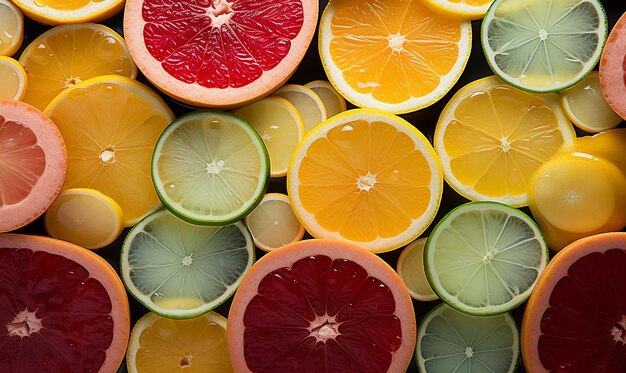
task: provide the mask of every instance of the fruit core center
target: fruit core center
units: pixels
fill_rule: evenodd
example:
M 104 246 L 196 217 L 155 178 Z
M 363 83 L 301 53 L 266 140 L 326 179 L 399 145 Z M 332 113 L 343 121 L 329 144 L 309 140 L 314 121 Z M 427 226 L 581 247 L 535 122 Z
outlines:
M 212 0 L 212 7 L 207 8 L 207 15 L 211 20 L 211 24 L 213 28 L 217 28 L 223 25 L 228 24 L 233 15 L 233 12 L 231 3 L 225 0 Z
M 192 356 L 185 356 L 180 360 L 179 365 L 181 368 L 190 367 L 191 365 L 192 360 Z
M 402 50 L 403 50 L 403 45 L 406 39 L 402 34 L 397 33 L 395 34 L 391 34 L 387 37 L 389 46 L 394 52 L 398 52 Z
M 340 333 L 338 329 L 340 323 L 335 321 L 334 317 L 324 316 L 319 317 L 311 323 L 309 327 L 310 335 L 316 338 L 316 342 L 325 342 L 331 339 L 335 339 Z
M 500 147 L 502 150 L 502 151 L 506 153 L 507 152 L 511 149 L 511 144 L 506 137 L 504 137 L 500 139 L 501 142 Z
M 544 41 L 548 38 L 548 34 L 547 30 L 543 29 L 541 29 L 538 34 L 539 38 L 543 41 Z
M 34 333 L 38 332 L 42 327 L 41 319 L 36 316 L 36 311 L 29 311 L 26 309 L 16 315 L 13 320 L 6 324 L 6 327 L 8 331 L 8 335 L 13 336 L 25 337 L 29 336 Z
M 217 161 L 213 161 L 207 164 L 206 167 L 206 171 L 210 174 L 214 174 L 218 175 L 224 168 L 225 163 L 222 159 Z
M 185 256 L 182 260 L 181 262 L 184 266 L 188 266 L 192 264 L 193 260 L 194 259 L 190 256 Z
M 474 354 L 473 349 L 472 347 L 466 347 L 465 350 L 465 354 L 467 358 L 472 358 Z
M 109 147 L 104 148 L 101 152 L 99 156 L 100 161 L 105 164 L 112 163 L 116 162 L 115 161 L 115 150 L 113 147 L 109 146 Z
M 482 258 L 482 262 L 485 264 L 486 264 L 490 263 L 493 260 L 495 255 L 497 252 L 497 250 L 496 249 L 492 249 Z
M 619 342 L 623 343 L 621 344 L 626 344 L 626 317 L 625 315 L 620 322 L 615 322 L 611 331 L 614 341 Z
M 366 175 L 363 175 L 358 178 L 356 184 L 357 184 L 357 188 L 361 191 L 368 191 L 373 188 L 377 181 L 375 176 L 368 172 Z
M 82 81 L 79 77 L 70 77 L 65 80 L 65 87 L 68 88 Z

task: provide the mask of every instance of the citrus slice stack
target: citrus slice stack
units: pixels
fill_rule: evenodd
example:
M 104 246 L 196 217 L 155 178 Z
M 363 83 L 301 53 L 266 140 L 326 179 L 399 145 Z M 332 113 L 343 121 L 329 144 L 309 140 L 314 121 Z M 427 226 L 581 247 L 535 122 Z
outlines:
M 377 108 L 395 113 L 408 113 L 433 104 L 447 93 L 457 81 L 463 71 L 469 57 L 471 48 L 471 26 L 469 22 L 456 20 L 434 13 L 419 1 L 351 0 L 337 0 L 329 3 L 321 17 L 319 35 L 319 51 L 324 68 L 331 83 L 346 99 L 357 106 Z
M 475 20 L 483 18 L 489 7 L 492 4 L 493 0 L 422 0 L 422 3 L 434 11 L 446 16 L 463 20 Z
M 20 47 L 23 40 L 23 33 L 24 29 L 23 20 L 23 16 L 21 12 L 11 0 L 0 0 L 0 56 L 11 56 L 16 53 Z
M 590 372 L 594 371 L 621 372 L 626 370 L 625 354 L 626 324 L 626 233 L 618 232 L 590 236 L 574 242 L 555 255 L 540 278 L 526 306 L 521 333 L 521 348 L 526 370 L 534 372 L 551 372 L 559 370 L 569 372 Z
M 110 17 L 121 11 L 124 5 L 124 0 L 68 0 L 58 1 L 50 0 L 13 0 L 16 5 L 30 18 L 42 23 L 52 25 L 92 22 L 98 22 Z
M 414 352 L 416 331 L 414 310 L 408 292 L 395 272 L 380 258 L 357 245 L 328 240 L 306 240 L 291 244 L 267 254 L 256 263 L 246 275 L 233 300 L 228 321 L 227 340 L 234 371 L 300 372 L 402 372 L 406 370 Z
M 124 14 L 124 34 L 134 59 L 145 76 L 160 89 L 174 98 L 195 106 L 228 108 L 240 106 L 258 100 L 275 90 L 291 76 L 303 58 L 315 32 L 319 4 L 317 0 L 284 0 L 270 1 L 232 0 L 214 0 L 200 4 L 192 0 L 128 0 Z
M 130 314 L 128 300 L 123 286 L 114 269 L 101 257 L 90 251 L 67 242 L 45 237 L 10 234 L 2 234 L 0 238 L 0 286 L 2 293 L 0 300 L 0 321 L 3 331 L 0 335 L 0 369 L 4 372 L 39 372 L 43 368 L 56 372 L 115 372 L 123 360 L 128 341 L 130 326 Z
M 337 90 L 332 86 L 330 82 L 323 80 L 316 80 L 305 84 L 305 87 L 311 89 L 315 94 L 319 96 L 323 103 L 326 110 L 327 116 L 328 118 L 338 114 L 346 110 L 347 106 L 346 102 L 343 96 L 337 92 Z
M 125 43 L 121 36 L 111 29 L 103 25 L 87 24 L 57 26 L 43 33 L 29 44 L 22 53 L 19 60 L 26 70 L 29 81 L 28 89 L 25 96 L 24 101 L 42 110 L 63 90 L 89 78 L 110 74 L 114 74 L 132 78 L 136 77 L 137 69 L 132 60 Z
M 502 202 L 516 207 L 525 206 L 528 202 L 527 193 L 529 180 L 533 172 L 556 153 L 561 145 L 576 137 L 572 125 L 562 111 L 556 95 L 538 95 L 521 91 L 506 84 L 493 76 L 477 80 L 460 89 L 450 100 L 440 115 L 434 134 L 434 147 L 440 157 L 445 178 L 449 185 L 461 195 L 473 201 L 490 200 Z
M 287 100 L 296 108 L 302 119 L 305 133 L 313 128 L 320 123 L 327 119 L 327 113 L 323 100 L 311 89 L 300 85 L 292 84 L 286 84 L 273 94 Z
M 599 60 L 606 40 L 608 25 L 604 10 L 599 0 L 534 0 L 530 1 L 508 0 L 495 0 L 484 17 L 481 32 L 481 41 L 487 61 L 494 73 L 509 84 L 524 90 L 543 93 L 558 91 L 577 83 L 591 71 Z
M 161 98 L 147 87 L 137 81 L 115 75 L 109 75 L 89 79 L 66 89 L 49 104 L 45 111 L 58 127 L 67 145 L 69 162 L 64 189 L 79 187 L 95 189 L 110 197 L 118 203 L 124 212 L 124 226 L 130 226 L 136 223 L 143 217 L 160 206 L 160 202 L 155 192 L 150 175 L 150 164 L 153 148 L 159 136 L 166 126 L 174 119 L 174 115 Z
M 430 301 L 438 299 L 437 295 L 432 289 L 427 278 L 424 267 L 423 252 L 428 237 L 415 240 L 404 248 L 398 258 L 396 270 L 398 274 L 406 285 L 410 295 L 413 299 L 421 301 Z
M 0 80 L 2 84 L 0 87 L 0 99 L 20 100 L 24 97 L 27 87 L 27 76 L 25 71 L 21 65 L 15 60 L 9 57 L 0 56 Z
M 245 219 L 245 223 L 251 233 L 256 246 L 265 251 L 270 251 L 299 240 L 303 237 L 305 232 L 304 228 L 293 212 L 288 196 L 280 193 L 267 193 L 263 198 L 261 202 Z
M 355 109 L 334 116 L 308 133 L 299 145 L 292 158 L 287 177 L 287 189 L 294 211 L 308 232 L 316 238 L 331 238 L 359 243 L 368 247 L 374 252 L 383 252 L 401 247 L 417 238 L 431 223 L 438 209 L 442 194 L 443 180 L 438 158 L 428 140 L 413 126 L 401 118 L 386 112 L 370 109 Z
M 599 69 L 599 74 L 602 91 L 607 102 L 616 113 L 626 120 L 626 67 L 624 64 L 626 45 L 626 12 L 619 19 L 611 30 L 601 57 Z
M 66 176 L 67 166 L 67 155 L 66 146 L 58 129 L 48 117 L 32 106 L 18 101 L 0 99 L 0 232 L 10 231 L 27 225 L 43 214 L 60 192 Z

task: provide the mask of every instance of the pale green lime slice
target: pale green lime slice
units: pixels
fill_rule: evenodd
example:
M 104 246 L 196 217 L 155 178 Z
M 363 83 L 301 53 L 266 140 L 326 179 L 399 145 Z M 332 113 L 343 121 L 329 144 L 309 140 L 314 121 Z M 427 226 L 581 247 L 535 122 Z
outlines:
M 477 315 L 490 315 L 502 313 L 512 310 L 528 298 L 539 276 L 547 265 L 548 259 L 548 249 L 539 229 L 531 218 L 519 210 L 504 204 L 493 202 L 472 202 L 461 205 L 449 212 L 435 227 L 429 237 L 425 246 L 424 261 L 428 281 L 437 295 L 451 306 L 465 313 Z
M 428 313 L 421 323 L 418 330 L 416 349 L 416 359 L 419 370 L 426 373 L 449 373 L 454 372 L 477 373 L 511 373 L 515 371 L 519 358 L 519 333 L 516 323 L 509 313 L 493 316 L 473 316 L 457 311 L 444 303 L 438 306 Z
M 251 235 L 243 223 L 239 222 L 230 225 L 216 226 L 194 225 L 179 219 L 167 210 L 163 209 L 148 216 L 131 229 L 124 242 L 121 253 L 120 266 L 121 277 L 130 294 L 154 313 L 169 318 L 189 318 L 201 315 L 217 307 L 234 293 L 244 275 L 254 262 L 254 245 Z
M 199 111 L 182 116 L 170 124 L 161 135 L 155 146 L 152 162 L 152 177 L 156 191 L 163 204 L 177 216 L 192 223 L 201 224 L 222 225 L 241 220 L 259 204 L 268 185 L 270 168 L 268 152 L 261 138 L 251 125 L 241 118 L 229 113 L 214 111 Z
M 600 57 L 608 32 L 608 24 L 604 10 L 599 0 L 495 0 L 482 21 L 481 40 L 486 59 L 495 74 L 508 83 L 521 89 L 534 92 L 549 92 L 558 91 L 573 85 L 582 79 L 594 68 Z

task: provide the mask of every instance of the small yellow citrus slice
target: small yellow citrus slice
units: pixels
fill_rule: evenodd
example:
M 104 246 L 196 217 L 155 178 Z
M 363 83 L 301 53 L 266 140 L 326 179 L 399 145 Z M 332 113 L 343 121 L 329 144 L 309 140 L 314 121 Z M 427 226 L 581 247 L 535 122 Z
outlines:
M 123 231 L 123 212 L 119 205 L 111 198 L 96 190 L 87 188 L 75 188 L 62 191 L 44 215 L 44 222 L 46 230 L 50 236 L 70 242 L 89 249 L 97 249 L 110 245 Z
M 26 73 L 21 65 L 17 61 L 12 58 L 4 56 L 0 56 L 0 99 L 22 100 L 23 97 L 27 88 L 27 78 Z
M 176 320 L 164 318 L 150 312 L 143 316 L 135 325 L 131 333 L 127 354 L 126 365 L 130 373 L 185 372 L 227 373 L 232 371 L 230 359 L 226 342 L 226 332 L 227 320 L 217 313 L 213 312 L 191 319 L 183 320 Z
M 131 58 L 125 43 L 121 36 L 111 29 L 105 26 L 96 24 L 61 25 L 43 33 L 26 47 L 19 60 L 26 70 L 29 80 L 29 84 L 24 101 L 38 108 L 42 111 L 52 99 L 63 90 L 79 82 L 93 77 L 112 74 L 135 78 L 138 70 Z
M 24 29 L 23 22 L 23 16 L 20 10 L 14 5 L 12 1 L 6 0 L 0 0 L 0 56 L 11 56 L 16 53 L 20 47 L 23 40 L 23 33 Z
M 344 111 L 347 109 L 347 105 L 343 96 L 332 86 L 330 82 L 323 80 L 316 80 L 305 84 L 305 87 L 310 89 L 321 98 L 326 110 L 327 117 L 331 117 Z
M 245 218 L 245 223 L 252 234 L 255 245 L 265 251 L 270 251 L 285 245 L 299 240 L 303 237 L 305 232 L 304 228 L 295 215 L 292 209 L 288 196 L 280 193 L 268 193 L 263 198 L 259 205 Z
M 421 301 L 430 301 L 438 299 L 438 297 L 431 288 L 425 272 L 424 265 L 423 255 L 427 237 L 415 240 L 405 247 L 399 257 L 397 262 L 396 271 L 406 285 L 410 295 L 413 299 Z
M 434 11 L 449 17 L 464 20 L 474 20 L 481 19 L 487 11 L 493 0 L 421 0 L 422 3 Z
M 327 119 L 327 114 L 325 106 L 320 97 L 311 89 L 300 85 L 292 84 L 286 84 L 273 94 L 287 100 L 298 110 L 303 122 L 305 133 L 309 131 L 317 125 Z
M 290 158 L 297 145 L 302 138 L 304 133 L 304 128 L 302 119 L 296 108 L 288 101 L 280 97 L 268 97 L 238 109 L 234 111 L 234 114 L 242 118 L 255 128 L 263 140 L 267 148 L 270 158 L 271 170 L 269 175 L 273 178 L 284 177 L 286 174 Z
M 30 18 L 42 23 L 52 25 L 81 23 L 88 22 L 97 22 L 110 17 L 122 10 L 124 4 L 124 0 L 13 0 L 14 3 Z

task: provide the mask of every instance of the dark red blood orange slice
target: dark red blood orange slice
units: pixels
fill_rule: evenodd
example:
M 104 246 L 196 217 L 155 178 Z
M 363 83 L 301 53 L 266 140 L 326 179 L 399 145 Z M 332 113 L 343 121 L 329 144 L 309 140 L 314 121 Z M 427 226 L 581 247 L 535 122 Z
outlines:
M 254 265 L 245 276 L 235 296 L 229 313 L 227 335 L 230 354 L 235 372 L 405 372 L 414 352 L 416 335 L 416 322 L 413 308 L 409 294 L 398 275 L 381 259 L 365 249 L 353 244 L 327 240 L 306 240 L 284 246 L 267 254 Z
M 574 242 L 563 249 L 554 257 L 540 277 L 526 307 L 522 324 L 521 344 L 524 363 L 529 372 L 585 373 L 596 372 L 626 372 L 626 233 L 616 232 L 590 236 Z
M 55 124 L 45 115 L 33 106 L 17 101 L 0 99 L 0 232 L 10 231 L 25 226 L 44 213 L 58 195 L 64 182 L 67 168 L 67 154 L 63 139 Z
M 130 320 L 128 300 L 123 285 L 113 269 L 104 259 L 84 248 L 52 238 L 11 234 L 2 234 L 0 238 L 0 372 L 52 372 L 75 373 L 97 372 L 110 373 L 116 371 L 123 359 L 129 336 Z
M 319 5 L 316 0 L 127 0 L 124 17 L 124 33 L 131 55 L 144 75 L 161 90 L 179 100 L 197 106 L 227 108 L 244 105 L 271 93 L 288 79 L 302 60 L 315 32 Z
M 599 75 L 601 88 L 604 96 L 608 104 L 617 114 L 626 120 L 626 13 L 624 13 L 612 29 L 608 37 L 600 60 Z

